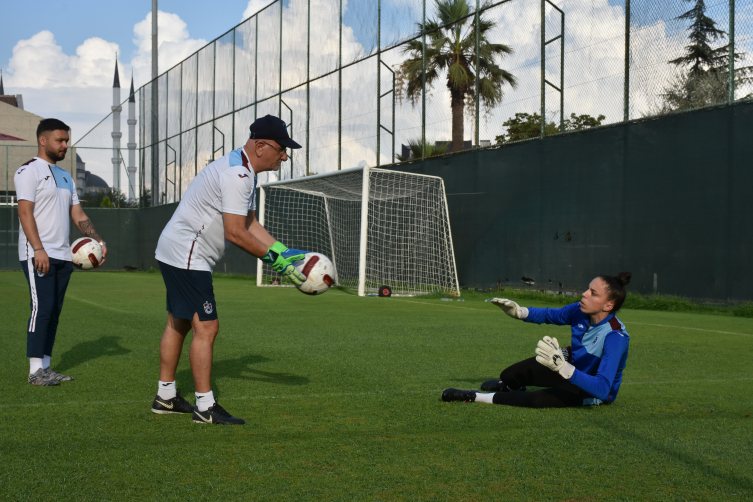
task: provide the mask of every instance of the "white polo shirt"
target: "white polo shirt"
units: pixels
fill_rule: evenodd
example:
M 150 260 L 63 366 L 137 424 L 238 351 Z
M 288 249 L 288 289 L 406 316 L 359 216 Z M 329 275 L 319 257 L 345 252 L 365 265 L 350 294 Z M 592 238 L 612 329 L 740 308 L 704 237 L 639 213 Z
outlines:
M 36 157 L 19 168 L 14 176 L 17 199 L 34 202 L 33 214 L 43 247 L 50 258 L 71 261 L 71 255 L 69 239 L 70 225 L 70 207 L 79 203 L 73 179 L 70 173 L 40 158 Z M 20 260 L 28 262 L 34 255 L 33 248 L 24 232 L 23 228 L 20 224 L 18 246 Z
M 256 210 L 255 197 L 256 177 L 244 150 L 240 148 L 206 166 L 191 183 L 186 191 L 173 216 L 164 229 L 158 242 L 155 255 L 158 261 L 182 269 L 191 270 L 212 271 L 217 262 L 224 254 L 227 244 L 224 235 L 223 213 L 227 213 L 246 216 L 250 210 Z

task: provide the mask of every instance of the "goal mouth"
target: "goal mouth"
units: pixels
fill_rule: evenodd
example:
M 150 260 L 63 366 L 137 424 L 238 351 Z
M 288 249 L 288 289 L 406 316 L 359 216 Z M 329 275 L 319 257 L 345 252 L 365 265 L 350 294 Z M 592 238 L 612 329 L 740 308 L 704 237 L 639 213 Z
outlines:
M 361 167 L 296 179 L 265 183 L 260 186 L 259 221 L 278 240 L 291 248 L 320 253 L 331 259 L 335 269 L 333 285 L 355 290 L 362 296 L 378 291 L 380 286 L 389 285 L 394 296 L 413 296 L 437 292 L 446 293 L 459 291 L 447 204 L 443 180 L 437 177 L 383 169 Z M 292 286 L 291 282 L 282 278 L 259 259 L 257 267 L 257 286 Z

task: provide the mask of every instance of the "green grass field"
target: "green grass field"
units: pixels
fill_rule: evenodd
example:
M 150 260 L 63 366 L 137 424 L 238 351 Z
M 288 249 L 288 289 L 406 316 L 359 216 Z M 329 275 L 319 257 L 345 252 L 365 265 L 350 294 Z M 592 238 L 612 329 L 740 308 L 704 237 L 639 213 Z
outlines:
M 11 500 L 424 500 L 753 500 L 753 320 L 743 317 L 631 310 L 619 313 L 631 336 L 630 356 L 619 396 L 614 405 L 562 410 L 532 410 L 480 404 L 442 403 L 439 395 L 445 387 L 475 388 L 510 364 L 532 355 L 537 340 L 546 334 L 568 339 L 569 328 L 531 325 L 513 321 L 478 295 L 461 303 L 419 298 L 362 298 L 336 289 L 320 297 L 308 297 L 290 288 L 257 288 L 253 281 L 223 277 L 214 279 L 221 330 L 215 346 L 213 388 L 222 406 L 248 422 L 240 427 L 194 425 L 189 416 L 151 414 L 158 376 L 158 344 L 165 322 L 164 287 L 159 273 L 75 273 L 68 289 L 52 365 L 77 379 L 54 388 L 28 386 L 25 326 L 29 313 L 28 287 L 21 272 L 2 272 L 0 278 L 3 299 L 1 380 L 6 385 L 0 408 L 0 498 Z M 186 347 L 176 380 L 185 397 L 195 402 Z M 525 301 L 527 305 L 546 306 L 540 301 Z

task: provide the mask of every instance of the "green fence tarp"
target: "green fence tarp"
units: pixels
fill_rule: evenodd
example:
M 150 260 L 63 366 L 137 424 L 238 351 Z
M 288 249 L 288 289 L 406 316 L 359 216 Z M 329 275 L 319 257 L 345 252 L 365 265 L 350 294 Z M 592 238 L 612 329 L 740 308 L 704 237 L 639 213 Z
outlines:
M 655 273 L 659 293 L 723 300 L 753 300 L 753 276 L 751 223 L 753 219 L 753 165 L 750 142 L 753 137 L 753 104 L 743 104 L 624 124 L 584 132 L 428 160 L 395 167 L 408 172 L 441 176 L 445 182 L 460 285 L 486 287 L 501 285 L 527 287 L 522 278 L 534 279 L 536 289 L 581 291 L 597 274 L 632 271 L 631 291 L 653 293 Z

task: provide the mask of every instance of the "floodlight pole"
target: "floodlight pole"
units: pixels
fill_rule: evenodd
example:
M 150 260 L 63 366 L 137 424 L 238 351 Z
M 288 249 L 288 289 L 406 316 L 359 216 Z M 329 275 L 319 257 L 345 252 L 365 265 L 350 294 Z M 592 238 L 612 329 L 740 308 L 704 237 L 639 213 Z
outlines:
M 367 244 L 368 234 L 368 208 L 370 187 L 369 186 L 369 172 L 370 170 L 368 166 L 363 166 L 362 197 L 360 230 L 359 249 L 359 271 L 358 296 L 365 297 L 366 273 Z

